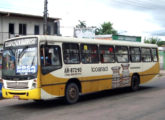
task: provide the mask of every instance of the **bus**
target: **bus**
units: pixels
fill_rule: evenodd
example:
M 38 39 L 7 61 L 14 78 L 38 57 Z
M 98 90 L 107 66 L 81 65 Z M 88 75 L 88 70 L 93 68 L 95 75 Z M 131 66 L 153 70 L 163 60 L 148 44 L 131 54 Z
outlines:
M 0 100 L 2 97 L 2 81 L 1 77 L 2 73 L 2 47 L 0 47 Z
M 9 98 L 29 100 L 40 101 L 44 100 L 57 98 L 64 97 L 68 104 L 72 104 L 77 102 L 80 95 L 95 92 L 112 89 L 118 88 L 129 87 L 134 91 L 138 90 L 140 85 L 147 82 L 156 77 L 159 72 L 159 68 L 158 49 L 157 45 L 133 42 L 113 41 L 89 39 L 81 39 L 75 38 L 43 35 L 33 36 L 29 36 L 19 37 L 8 40 L 4 42 L 3 58 L 2 65 L 2 81 L 3 83 L 2 94 L 4 98 Z

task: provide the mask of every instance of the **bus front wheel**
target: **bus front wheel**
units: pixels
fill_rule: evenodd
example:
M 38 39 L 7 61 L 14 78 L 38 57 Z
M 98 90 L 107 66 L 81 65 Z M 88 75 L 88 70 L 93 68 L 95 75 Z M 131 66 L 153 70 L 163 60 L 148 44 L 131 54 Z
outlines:
M 138 76 L 137 75 L 133 75 L 132 77 L 131 84 L 131 90 L 133 91 L 137 91 L 139 88 L 140 81 Z
M 77 102 L 79 98 L 79 89 L 76 83 L 69 83 L 66 88 L 65 93 L 65 99 L 68 104 L 73 104 Z

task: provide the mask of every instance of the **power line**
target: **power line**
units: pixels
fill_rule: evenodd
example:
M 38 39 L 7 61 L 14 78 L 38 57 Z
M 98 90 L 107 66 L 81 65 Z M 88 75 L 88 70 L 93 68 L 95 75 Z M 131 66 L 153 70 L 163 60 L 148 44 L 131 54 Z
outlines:
M 23 7 L 25 8 L 18 7 L 20 8 L 16 7 L 11 7 L 5 6 L 0 6 L 1 9 L 6 9 L 13 10 L 26 11 L 30 11 L 28 10 L 33 11 L 41 12 L 42 9 L 39 9 L 31 7 Z M 1 5 L 1 2 L 0 4 Z
M 115 1 L 110 1 L 117 4 L 120 4 L 124 6 L 125 5 L 132 7 L 137 7 L 143 9 L 152 9 L 162 7 L 164 7 L 164 4 L 163 3 L 165 3 L 165 1 L 162 1 L 162 3 L 159 2 L 158 4 L 158 2 L 154 2 L 146 0 L 141 1 L 143 0 L 135 0 L 137 1 L 131 0 L 123 0 L 125 1 L 121 0 L 113 0 Z

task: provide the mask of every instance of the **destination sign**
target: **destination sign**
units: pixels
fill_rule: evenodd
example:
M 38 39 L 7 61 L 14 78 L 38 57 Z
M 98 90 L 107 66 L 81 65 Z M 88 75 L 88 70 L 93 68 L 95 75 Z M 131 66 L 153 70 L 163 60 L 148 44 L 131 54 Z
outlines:
M 17 39 L 9 41 L 6 41 L 5 43 L 5 47 L 13 47 L 20 46 L 33 45 L 37 44 L 37 38 L 23 38 L 21 39 Z

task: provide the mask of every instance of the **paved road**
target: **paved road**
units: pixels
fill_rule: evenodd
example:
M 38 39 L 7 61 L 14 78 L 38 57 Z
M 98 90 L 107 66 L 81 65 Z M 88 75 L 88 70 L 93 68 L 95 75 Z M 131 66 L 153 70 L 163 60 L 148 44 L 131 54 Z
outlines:
M 141 86 L 140 90 L 136 92 L 131 92 L 127 89 L 119 89 L 101 92 L 93 94 L 82 96 L 80 100 L 77 104 L 71 105 L 66 105 L 61 99 L 57 100 L 50 100 L 42 104 L 37 104 L 33 101 L 13 100 L 0 100 L 0 120 L 165 120 L 165 76 L 163 76 L 149 83 Z

